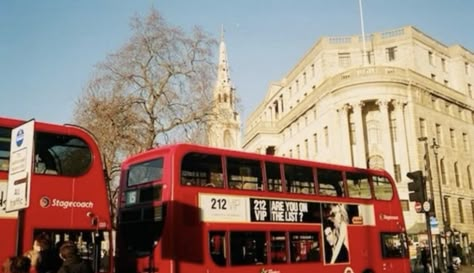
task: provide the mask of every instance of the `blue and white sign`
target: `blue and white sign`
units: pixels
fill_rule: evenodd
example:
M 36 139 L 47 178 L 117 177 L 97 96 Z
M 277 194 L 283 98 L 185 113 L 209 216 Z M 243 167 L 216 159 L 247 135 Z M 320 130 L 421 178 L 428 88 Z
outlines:
M 439 234 L 438 220 L 435 217 L 431 216 L 430 219 L 430 225 L 432 234 L 437 235 Z
M 34 157 L 34 130 L 35 124 L 34 120 L 31 120 L 18 127 L 13 129 L 11 135 L 10 154 L 9 171 L 5 211 L 7 212 L 15 211 L 29 207 L 29 200 L 31 181 L 31 177 Z
M 23 143 L 24 139 L 24 130 L 20 128 L 17 133 L 16 136 L 15 140 L 17 147 L 21 147 Z

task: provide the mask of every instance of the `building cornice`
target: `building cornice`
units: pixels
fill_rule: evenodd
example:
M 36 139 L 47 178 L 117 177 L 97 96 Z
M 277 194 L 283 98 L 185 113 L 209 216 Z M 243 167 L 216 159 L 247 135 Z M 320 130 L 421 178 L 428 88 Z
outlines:
M 379 84 L 382 85 L 392 84 L 399 85 L 405 89 L 409 85 L 417 87 L 428 92 L 434 96 L 438 97 L 469 110 L 474 112 L 474 101 L 463 94 L 440 83 L 434 81 L 427 77 L 412 70 L 395 67 L 385 66 L 373 66 L 356 68 L 337 74 L 326 80 L 319 86 L 309 93 L 306 98 L 282 116 L 282 118 L 276 121 L 260 121 L 252 125 L 244 134 L 244 146 L 258 134 L 277 134 L 281 132 L 288 126 L 312 108 L 321 100 L 328 96 L 355 86 Z M 261 115 L 266 107 L 262 107 L 255 116 Z M 269 100 L 261 104 L 268 106 Z M 362 95 L 367 96 L 367 92 Z

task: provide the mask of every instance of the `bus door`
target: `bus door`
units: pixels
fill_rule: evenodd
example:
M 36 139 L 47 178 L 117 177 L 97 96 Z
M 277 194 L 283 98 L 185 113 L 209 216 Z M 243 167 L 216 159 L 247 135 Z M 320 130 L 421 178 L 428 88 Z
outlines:
M 53 253 L 59 258 L 59 251 L 62 244 L 66 242 L 73 242 L 77 247 L 79 256 L 85 261 L 88 261 L 95 272 L 112 272 L 111 265 L 112 254 L 111 251 L 111 234 L 109 231 L 101 230 L 63 230 L 41 229 L 35 229 L 33 233 L 33 238 L 43 237 L 48 239 L 50 252 Z M 62 262 L 63 261 L 59 260 L 58 270 Z
M 380 244 L 382 255 L 382 269 L 386 272 L 392 272 L 394 273 L 402 271 L 403 272 L 408 272 L 411 270 L 407 262 L 408 258 L 408 243 L 406 234 L 403 232 L 380 232 L 380 238 L 381 244 Z

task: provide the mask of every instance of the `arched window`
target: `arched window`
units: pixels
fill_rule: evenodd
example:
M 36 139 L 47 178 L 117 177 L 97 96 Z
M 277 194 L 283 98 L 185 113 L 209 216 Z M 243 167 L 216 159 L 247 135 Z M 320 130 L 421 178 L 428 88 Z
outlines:
M 384 160 L 382 156 L 378 155 L 373 155 L 369 157 L 368 166 L 369 168 L 374 169 L 384 169 Z
M 369 144 L 379 144 L 380 142 L 380 128 L 379 121 L 377 120 L 368 120 L 367 123 L 367 140 Z

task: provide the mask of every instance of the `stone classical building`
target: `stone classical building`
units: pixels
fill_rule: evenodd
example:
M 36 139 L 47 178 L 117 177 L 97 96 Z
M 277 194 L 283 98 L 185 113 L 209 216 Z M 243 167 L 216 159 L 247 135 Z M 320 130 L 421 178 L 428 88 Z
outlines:
M 207 133 L 208 139 L 208 144 L 215 147 L 240 149 L 241 145 L 241 126 L 240 117 L 236 109 L 236 102 L 235 89 L 231 82 L 228 63 L 227 52 L 222 30 L 220 45 L 219 46 L 219 55 L 217 79 L 213 94 L 213 100 L 215 103 L 213 109 L 214 114 L 207 123 L 208 127 Z
M 405 213 L 405 221 L 409 229 L 424 221 L 424 215 L 415 213 L 414 204 L 409 202 L 406 172 L 424 169 L 425 175 L 431 173 L 436 212 L 442 230 L 441 199 L 445 210 L 446 226 L 474 242 L 474 137 L 474 54 L 460 45 L 447 46 L 411 26 L 367 35 L 363 44 L 361 35 L 346 37 L 322 37 L 282 79 L 271 84 L 263 101 L 249 117 L 245 125 L 243 149 L 261 153 L 273 152 L 277 155 L 364 167 L 386 169 L 396 180 Z M 430 166 L 426 166 L 425 150 L 428 151 Z

